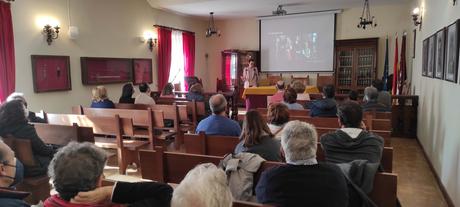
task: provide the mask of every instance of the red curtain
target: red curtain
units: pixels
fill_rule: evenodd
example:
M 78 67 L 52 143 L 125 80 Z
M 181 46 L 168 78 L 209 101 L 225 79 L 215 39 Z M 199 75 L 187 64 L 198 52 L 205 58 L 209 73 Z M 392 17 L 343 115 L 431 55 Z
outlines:
M 230 89 L 231 81 L 231 76 L 230 72 L 231 68 L 231 59 L 232 55 L 230 54 L 226 54 L 225 57 L 225 79 L 223 80 L 225 84 L 226 89 L 228 90 Z
M 194 76 L 195 68 L 194 69 L 195 63 L 195 37 L 194 33 L 186 32 L 182 32 L 183 38 L 183 42 L 184 62 L 184 67 L 185 77 Z M 187 83 L 185 83 L 185 90 L 188 91 L 188 87 L 189 87 Z
M 2 1 L 0 1 L 0 103 L 4 101 L 10 93 L 11 94 L 15 89 L 15 65 L 14 44 L 13 29 L 11 13 L 10 4 Z
M 171 59 L 171 47 L 172 47 L 171 43 L 172 39 L 171 30 L 159 27 L 158 28 L 158 90 L 162 90 L 165 85 L 167 84 L 169 76 L 170 71 Z

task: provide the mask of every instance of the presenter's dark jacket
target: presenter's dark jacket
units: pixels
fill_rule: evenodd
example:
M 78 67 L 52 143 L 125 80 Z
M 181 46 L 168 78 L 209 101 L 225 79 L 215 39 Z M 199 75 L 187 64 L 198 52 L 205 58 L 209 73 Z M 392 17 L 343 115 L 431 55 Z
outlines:
M 337 111 L 337 104 L 334 98 L 325 98 L 327 99 L 316 100 L 312 102 L 306 107 L 310 109 L 310 116 L 313 117 L 336 117 Z
M 304 206 L 327 207 L 344 207 L 348 206 L 348 190 L 346 180 L 343 174 L 336 165 L 324 163 L 319 163 L 314 165 L 294 165 L 288 164 L 275 167 L 262 173 L 261 177 L 256 188 L 256 193 L 257 201 L 264 204 L 269 204 L 282 207 L 286 206 L 291 207 Z

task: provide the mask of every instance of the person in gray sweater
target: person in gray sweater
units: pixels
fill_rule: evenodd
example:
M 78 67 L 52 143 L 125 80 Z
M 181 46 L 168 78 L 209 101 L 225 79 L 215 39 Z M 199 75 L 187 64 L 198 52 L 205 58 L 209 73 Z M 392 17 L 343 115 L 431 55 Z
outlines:
M 272 133 L 264 120 L 259 112 L 255 110 L 251 110 L 246 113 L 246 116 L 243 125 L 243 129 L 240 137 L 241 141 L 235 148 L 234 153 L 237 154 L 243 152 L 247 152 L 257 154 L 263 158 L 268 161 L 281 161 L 280 145 L 279 141 L 275 139 Z
M 361 106 L 354 102 L 348 101 L 339 106 L 338 111 L 339 122 L 342 128 L 332 132 L 323 135 L 320 139 L 321 144 L 325 154 L 326 161 L 334 163 L 345 163 L 357 160 L 366 160 L 372 163 L 380 163 L 381 158 L 384 145 L 384 141 L 382 137 L 362 129 L 362 124 L 363 110 Z
M 391 95 L 388 91 L 384 91 L 383 88 L 384 88 L 384 84 L 383 81 L 377 79 L 372 82 L 372 86 L 376 88 L 378 91 L 378 97 L 377 99 L 378 103 L 385 105 L 388 109 L 391 109 Z

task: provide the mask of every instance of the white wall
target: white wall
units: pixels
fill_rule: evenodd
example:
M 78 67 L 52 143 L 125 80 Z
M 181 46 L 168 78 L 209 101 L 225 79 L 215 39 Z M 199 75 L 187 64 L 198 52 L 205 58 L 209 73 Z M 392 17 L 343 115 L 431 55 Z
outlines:
M 433 34 L 440 29 L 452 23 L 460 17 L 460 5 L 452 6 L 452 0 L 418 0 L 413 3 L 414 8 L 417 5 L 424 7 L 423 25 L 421 33 L 418 37 L 416 46 L 417 50 L 413 65 L 413 72 L 412 76 L 413 86 L 416 95 L 419 95 L 420 100 L 418 116 L 418 129 L 417 133 L 418 137 L 434 167 L 437 174 L 440 178 L 455 206 L 460 206 L 460 129 L 459 125 L 460 121 L 460 110 L 457 109 L 460 105 L 460 97 L 458 96 L 460 89 L 460 85 L 441 80 L 424 77 L 421 76 L 422 60 L 422 41 Z
M 379 25 L 375 28 L 370 28 L 365 30 L 356 28 L 362 11 L 362 7 L 348 9 L 344 9 L 343 12 L 337 15 L 336 28 L 336 40 L 379 37 L 378 77 L 383 77 L 385 45 L 385 38 L 389 36 L 389 54 L 390 75 L 393 71 L 394 47 L 394 37 L 397 32 L 399 35 L 399 48 L 401 48 L 401 37 L 404 31 L 407 31 L 408 36 L 406 45 L 409 77 L 410 77 L 412 54 L 412 31 L 410 28 L 411 20 L 410 12 L 411 10 L 408 3 L 399 4 L 371 7 L 371 12 L 376 18 Z M 259 50 L 259 22 L 255 17 L 248 19 L 241 19 L 217 21 L 216 26 L 222 33 L 221 37 L 214 37 L 210 39 L 209 50 L 210 54 L 209 59 L 209 65 L 212 69 L 210 72 L 210 77 L 221 77 L 221 58 L 220 51 L 227 49 L 254 50 Z M 296 76 L 303 76 L 310 75 L 311 84 L 316 84 L 316 73 L 295 73 Z M 211 88 L 215 88 L 215 78 L 210 80 Z M 292 73 L 282 73 L 283 77 L 290 78 Z M 325 76 L 329 73 L 323 73 Z
M 30 0 L 28 1 L 15 1 L 12 5 L 13 22 L 15 42 L 16 68 L 16 90 L 24 92 L 32 110 L 38 110 L 43 109 L 50 112 L 70 112 L 71 107 L 79 104 L 89 106 L 92 86 L 84 86 L 81 82 L 80 57 L 84 56 L 91 57 L 151 58 L 153 59 L 153 89 L 157 89 L 156 51 L 150 52 L 145 44 L 141 43 L 138 37 L 142 35 L 144 31 L 149 30 L 154 31 L 153 25 L 157 24 L 184 29 L 196 32 L 196 75 L 201 77 L 208 78 L 206 71 L 201 69 L 206 67 L 205 58 L 206 45 L 203 33 L 208 22 L 185 16 L 181 16 L 153 9 L 145 0 L 70 0 L 71 6 L 70 10 L 72 25 L 79 27 L 80 35 L 77 40 L 70 40 L 67 35 L 68 21 L 67 0 Z M 70 55 L 72 84 L 72 90 L 64 92 L 51 92 L 37 94 L 33 92 L 31 61 L 30 54 L 43 55 Z M 36 25 L 36 19 L 42 16 L 51 16 L 60 21 L 61 30 L 60 37 L 48 46 L 41 32 L 42 27 Z M 105 85 L 108 89 L 110 98 L 117 102 L 121 91 L 122 84 Z

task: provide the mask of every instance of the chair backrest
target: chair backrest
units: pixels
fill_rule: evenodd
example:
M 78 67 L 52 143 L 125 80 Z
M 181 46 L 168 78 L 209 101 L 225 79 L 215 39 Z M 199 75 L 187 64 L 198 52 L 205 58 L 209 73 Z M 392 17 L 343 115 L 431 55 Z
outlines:
M 333 75 L 324 76 L 320 76 L 318 72 L 317 77 L 317 86 L 320 91 L 322 91 L 322 88 L 327 85 L 331 84 L 335 84 L 334 77 Z
M 184 145 L 186 153 L 207 155 L 222 156 L 233 152 L 236 146 L 241 140 L 237 137 L 228 136 L 212 135 L 206 135 L 203 131 L 198 134 L 184 134 Z
M 63 146 L 67 145 L 70 141 L 83 142 L 89 142 L 94 143 L 94 136 L 92 128 L 88 127 L 81 127 L 77 125 L 68 126 L 64 125 L 48 124 L 38 123 L 34 123 L 34 126 L 38 135 L 45 143 Z
M 116 115 L 118 115 L 122 118 L 131 118 L 133 121 L 134 125 L 147 127 L 151 125 L 150 120 L 152 115 L 150 110 L 148 109 L 143 110 L 121 109 L 115 109 L 95 108 L 83 108 L 83 114 L 88 116 L 95 117 L 112 117 Z
M 335 117 L 316 117 L 298 116 L 290 116 L 290 120 L 297 120 L 309 123 L 315 126 L 315 127 L 334 128 L 338 128 L 340 127 L 338 121 L 339 120 Z
M 310 110 L 306 109 L 302 110 L 298 110 L 290 109 L 289 111 L 289 115 L 292 116 L 298 117 L 299 116 L 303 116 L 308 117 L 310 113 Z M 268 108 L 257 108 L 256 110 L 260 113 L 261 113 L 262 116 L 266 116 L 268 112 Z
M 310 78 L 308 74 L 306 77 L 296 77 L 293 75 L 291 75 L 291 83 L 295 81 L 299 81 L 306 86 L 309 85 L 310 85 Z
M 25 166 L 33 167 L 38 165 L 38 164 L 35 160 L 35 158 L 32 150 L 32 146 L 30 140 L 26 139 L 22 139 L 11 136 L 4 136 L 3 139 L 4 143 L 8 145 L 15 153 L 15 157 L 21 161 Z

